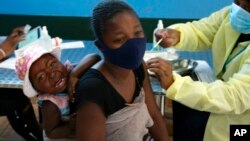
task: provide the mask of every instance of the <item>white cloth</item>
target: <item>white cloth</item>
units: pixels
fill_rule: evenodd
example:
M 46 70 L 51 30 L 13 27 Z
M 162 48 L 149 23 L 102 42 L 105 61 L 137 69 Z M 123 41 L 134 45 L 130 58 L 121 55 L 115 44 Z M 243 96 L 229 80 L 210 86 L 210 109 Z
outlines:
M 106 128 L 106 137 L 107 141 L 141 141 L 143 140 L 143 136 L 147 134 L 148 133 L 148 129 L 147 128 L 153 125 L 153 121 L 149 114 L 147 107 L 145 103 L 145 95 L 143 89 L 142 89 L 140 94 L 139 95 L 132 104 L 126 104 L 129 105 L 111 115 L 107 118 L 105 126 Z

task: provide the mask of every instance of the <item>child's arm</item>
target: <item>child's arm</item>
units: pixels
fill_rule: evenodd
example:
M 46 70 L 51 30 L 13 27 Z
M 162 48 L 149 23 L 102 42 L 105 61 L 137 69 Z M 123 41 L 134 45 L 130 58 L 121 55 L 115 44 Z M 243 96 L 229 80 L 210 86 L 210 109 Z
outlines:
M 97 54 L 96 54 L 92 53 L 94 54 L 89 54 L 84 57 L 76 67 L 75 66 L 71 72 L 71 76 L 72 75 L 78 78 L 84 74 L 89 68 L 100 60 L 101 60 L 101 57 Z
M 94 54 L 89 54 L 84 57 L 77 66 L 73 68 L 70 74 L 68 84 L 68 92 L 70 96 L 70 99 L 73 100 L 73 95 L 75 92 L 75 87 L 78 81 L 78 78 L 82 76 L 88 69 L 100 60 L 101 60 L 101 57 L 97 54 L 92 53 Z
M 71 118 L 67 121 L 62 121 L 60 112 L 57 106 L 53 103 L 49 101 L 44 101 L 41 108 L 42 112 L 43 122 L 43 127 L 47 136 L 51 139 L 60 139 L 65 138 L 70 136 L 75 135 L 75 117 L 73 118 Z

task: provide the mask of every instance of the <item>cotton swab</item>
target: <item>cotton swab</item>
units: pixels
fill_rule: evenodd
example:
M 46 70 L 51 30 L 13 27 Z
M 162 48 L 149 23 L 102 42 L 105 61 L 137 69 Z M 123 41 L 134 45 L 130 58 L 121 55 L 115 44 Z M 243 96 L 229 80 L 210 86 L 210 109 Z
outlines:
M 162 38 L 154 45 L 154 49 L 156 47 L 162 42 L 163 38 Z

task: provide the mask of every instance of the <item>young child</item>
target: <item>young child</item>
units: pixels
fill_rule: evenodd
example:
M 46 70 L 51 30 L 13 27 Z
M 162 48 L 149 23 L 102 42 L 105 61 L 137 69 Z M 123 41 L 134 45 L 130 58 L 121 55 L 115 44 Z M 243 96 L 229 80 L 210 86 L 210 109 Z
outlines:
M 76 123 L 77 140 L 88 141 L 102 141 L 106 140 L 111 141 L 142 141 L 150 134 L 156 141 L 165 141 L 169 140 L 167 130 L 164 121 L 156 104 L 145 66 L 145 65 L 142 61 L 146 46 L 146 41 L 142 27 L 137 15 L 133 9 L 123 1 L 115 0 L 106 0 L 99 3 L 94 9 L 91 23 L 97 40 L 96 45 L 103 54 L 104 55 L 104 59 L 87 71 L 79 80 L 76 91 L 77 98 L 76 96 L 78 110 L 77 111 L 77 125 Z
M 46 135 L 50 138 L 55 139 L 65 138 L 74 135 L 75 127 L 75 112 L 74 103 L 70 102 L 69 97 L 67 93 L 67 88 L 73 83 L 69 78 L 75 78 L 71 80 L 74 80 L 95 63 L 101 58 L 98 55 L 92 54 L 85 56 L 78 66 L 72 69 L 72 68 L 63 65 L 60 61 L 60 48 L 51 46 L 49 47 L 37 44 L 38 45 L 31 46 L 24 50 L 21 57 L 17 58 L 16 65 L 16 72 L 19 78 L 24 81 L 23 91 L 25 95 L 29 97 L 38 96 L 38 102 L 41 107 L 42 115 L 43 119 L 43 126 L 45 130 Z M 75 84 L 75 80 L 73 84 Z

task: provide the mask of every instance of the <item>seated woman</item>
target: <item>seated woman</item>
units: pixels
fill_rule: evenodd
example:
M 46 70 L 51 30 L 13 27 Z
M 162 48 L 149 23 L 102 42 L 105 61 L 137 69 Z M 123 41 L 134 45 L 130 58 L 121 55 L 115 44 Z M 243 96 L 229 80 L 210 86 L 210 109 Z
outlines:
M 67 94 L 67 88 L 72 84 L 71 80 L 75 80 L 73 76 L 80 76 L 87 69 L 101 58 L 98 55 L 92 54 L 85 56 L 79 65 L 72 70 L 68 67 L 64 66 L 60 61 L 60 48 L 51 46 L 47 47 L 41 44 L 42 45 L 31 46 L 24 51 L 22 55 L 17 59 L 16 64 L 16 72 L 19 78 L 24 81 L 24 85 L 23 90 L 25 95 L 29 97 L 38 96 L 40 106 L 41 106 L 43 125 L 46 134 L 49 138 L 56 139 L 65 138 L 74 136 L 75 132 L 75 113 L 74 102 L 69 101 L 69 94 Z
M 102 141 L 106 140 L 111 141 L 142 141 L 148 134 L 148 129 L 150 135 L 156 140 L 161 141 L 165 141 L 169 140 L 167 130 L 164 121 L 156 104 L 148 76 L 146 72 L 144 63 L 142 61 L 146 46 L 146 41 L 142 27 L 137 15 L 133 9 L 123 1 L 115 0 L 107 0 L 99 3 L 94 9 L 91 23 L 96 37 L 96 45 L 103 54 L 104 55 L 104 59 L 95 65 L 84 74 L 79 80 L 76 91 L 76 99 L 78 107 L 77 114 L 77 122 L 76 126 L 77 134 L 77 140 L 88 141 Z

